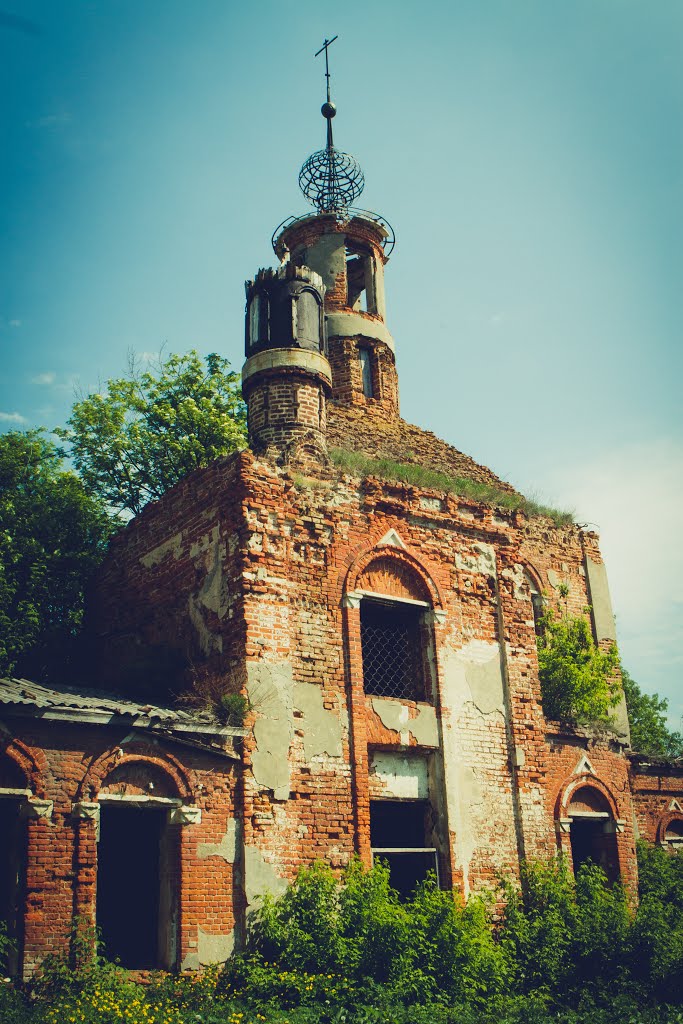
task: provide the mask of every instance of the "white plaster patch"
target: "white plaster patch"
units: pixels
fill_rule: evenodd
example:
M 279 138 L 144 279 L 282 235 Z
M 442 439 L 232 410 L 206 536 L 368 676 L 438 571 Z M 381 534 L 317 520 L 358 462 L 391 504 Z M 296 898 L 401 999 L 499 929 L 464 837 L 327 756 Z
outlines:
M 492 545 L 482 542 L 472 543 L 471 554 L 467 555 L 456 552 L 455 559 L 455 563 L 457 568 L 465 571 L 484 574 L 484 575 L 496 577 L 496 565 L 495 550 Z
M 251 906 L 267 892 L 276 897 L 286 890 L 287 884 L 285 879 L 278 874 L 274 865 L 266 861 L 261 850 L 254 846 L 245 846 L 244 855 L 245 893 L 247 903 Z
M 400 799 L 427 799 L 429 795 L 429 779 L 427 762 L 424 758 L 407 756 L 388 752 L 377 751 L 373 754 L 370 769 L 376 776 L 385 796 Z
M 226 934 L 214 934 L 206 932 L 199 926 L 198 931 L 197 957 L 201 966 L 217 963 L 224 963 L 234 951 L 234 935 L 232 931 Z
M 390 529 L 378 542 L 376 546 L 378 547 L 387 546 L 392 546 L 405 550 L 406 546 L 399 534 L 395 529 Z
M 473 703 L 482 715 L 497 713 L 505 716 L 505 708 L 502 671 L 500 661 L 500 649 L 498 643 L 479 640 L 472 640 L 459 650 L 445 650 L 442 662 L 449 698 L 455 708 L 469 702 Z
M 306 760 L 310 762 L 314 757 L 326 754 L 332 757 L 342 757 L 342 732 L 340 714 L 324 707 L 322 688 L 318 685 L 307 683 L 298 683 L 294 685 L 293 706 L 303 714 L 304 752 Z
M 159 564 L 171 554 L 176 562 L 181 554 L 183 533 L 181 531 L 158 546 L 139 559 L 140 563 L 146 568 L 151 568 Z
M 580 758 L 573 772 L 573 775 L 583 774 L 587 773 L 592 775 L 596 774 L 594 769 L 586 754 L 583 754 Z
M 226 832 L 219 843 L 199 843 L 197 849 L 197 856 L 201 859 L 205 859 L 212 856 L 217 856 L 229 863 L 234 863 L 237 855 L 237 843 L 239 826 L 239 822 L 235 819 L 228 819 Z
M 293 694 L 293 676 L 291 664 L 287 662 L 271 663 L 250 661 L 247 665 L 247 692 L 251 706 L 256 713 L 254 728 L 255 750 L 252 756 L 252 768 L 255 780 L 259 786 L 273 790 L 275 799 L 287 799 L 290 791 L 290 777 L 289 750 L 294 735 L 292 698 Z
M 521 564 L 516 563 L 512 567 L 503 569 L 500 575 L 511 580 L 513 584 L 513 592 L 514 598 L 518 600 L 529 599 L 529 589 L 527 579 L 524 568 Z

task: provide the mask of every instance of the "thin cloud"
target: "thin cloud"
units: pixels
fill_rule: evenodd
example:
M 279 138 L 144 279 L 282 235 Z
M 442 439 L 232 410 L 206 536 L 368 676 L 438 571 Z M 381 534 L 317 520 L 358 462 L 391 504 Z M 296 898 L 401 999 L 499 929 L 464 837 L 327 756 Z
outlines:
M 0 422 L 17 423 L 23 423 L 27 422 L 26 418 L 18 412 L 4 412 L 0 411 Z
M 11 319 L 9 322 L 9 326 L 16 329 L 22 326 L 22 321 L 19 319 Z
M 31 378 L 31 383 L 39 385 L 50 385 L 54 383 L 57 375 L 51 371 L 47 371 L 39 374 Z

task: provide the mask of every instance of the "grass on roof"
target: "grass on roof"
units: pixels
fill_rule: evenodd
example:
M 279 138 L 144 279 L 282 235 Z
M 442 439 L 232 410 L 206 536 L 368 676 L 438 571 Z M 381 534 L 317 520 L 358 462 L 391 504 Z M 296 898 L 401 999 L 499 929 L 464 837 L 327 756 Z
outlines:
M 519 510 L 530 516 L 545 516 L 559 526 L 575 522 L 573 512 L 552 508 L 515 492 L 511 493 L 493 484 L 462 477 L 455 477 L 433 469 L 414 464 L 399 463 L 389 459 L 372 459 L 358 452 L 339 448 L 330 450 L 330 457 L 337 468 L 352 475 L 363 477 L 374 476 L 393 482 L 401 482 L 423 488 L 445 491 L 476 502 L 512 510 Z

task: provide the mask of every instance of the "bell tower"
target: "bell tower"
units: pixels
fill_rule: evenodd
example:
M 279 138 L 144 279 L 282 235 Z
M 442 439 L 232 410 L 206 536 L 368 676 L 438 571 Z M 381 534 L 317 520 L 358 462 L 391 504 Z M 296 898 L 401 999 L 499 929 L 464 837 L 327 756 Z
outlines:
M 371 406 L 382 409 L 388 417 L 398 416 L 398 388 L 393 339 L 386 325 L 384 268 L 394 244 L 393 231 L 385 219 L 377 214 L 351 206 L 365 188 L 363 172 L 354 157 L 334 147 L 332 122 L 338 110 L 331 100 L 328 49 L 333 40 L 326 40 L 316 56 L 324 51 L 327 98 L 321 109 L 326 125 L 326 145 L 307 159 L 299 173 L 299 185 L 304 195 L 315 208 L 315 213 L 289 218 L 274 232 L 273 247 L 281 261 L 289 261 L 297 267 L 308 267 L 319 275 L 325 287 L 324 305 L 332 383 L 332 400 L 338 403 Z

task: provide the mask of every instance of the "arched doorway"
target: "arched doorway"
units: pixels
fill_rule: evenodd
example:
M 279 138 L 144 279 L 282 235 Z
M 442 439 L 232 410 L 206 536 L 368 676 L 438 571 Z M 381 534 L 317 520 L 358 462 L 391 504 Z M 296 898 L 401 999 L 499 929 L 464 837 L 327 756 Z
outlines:
M 99 795 L 100 813 L 98 849 L 96 920 L 107 958 L 119 960 L 124 967 L 131 969 L 171 969 L 176 965 L 180 868 L 179 825 L 169 823 L 169 812 L 180 803 L 172 780 L 159 766 L 136 759 L 116 768 L 107 776 Z
M 30 792 L 21 770 L 5 755 L 0 760 L 0 921 L 4 922 L 11 945 L 7 957 L 0 967 L 12 977 L 20 973 L 22 958 L 27 848 L 27 836 L 26 817 L 23 811 Z
M 583 864 L 590 862 L 602 868 L 610 882 L 617 881 L 620 875 L 617 843 L 616 838 L 616 825 L 609 802 L 600 790 L 590 785 L 585 785 L 577 789 L 573 794 L 567 810 L 567 815 L 570 820 L 570 838 L 573 868 L 575 875 Z

